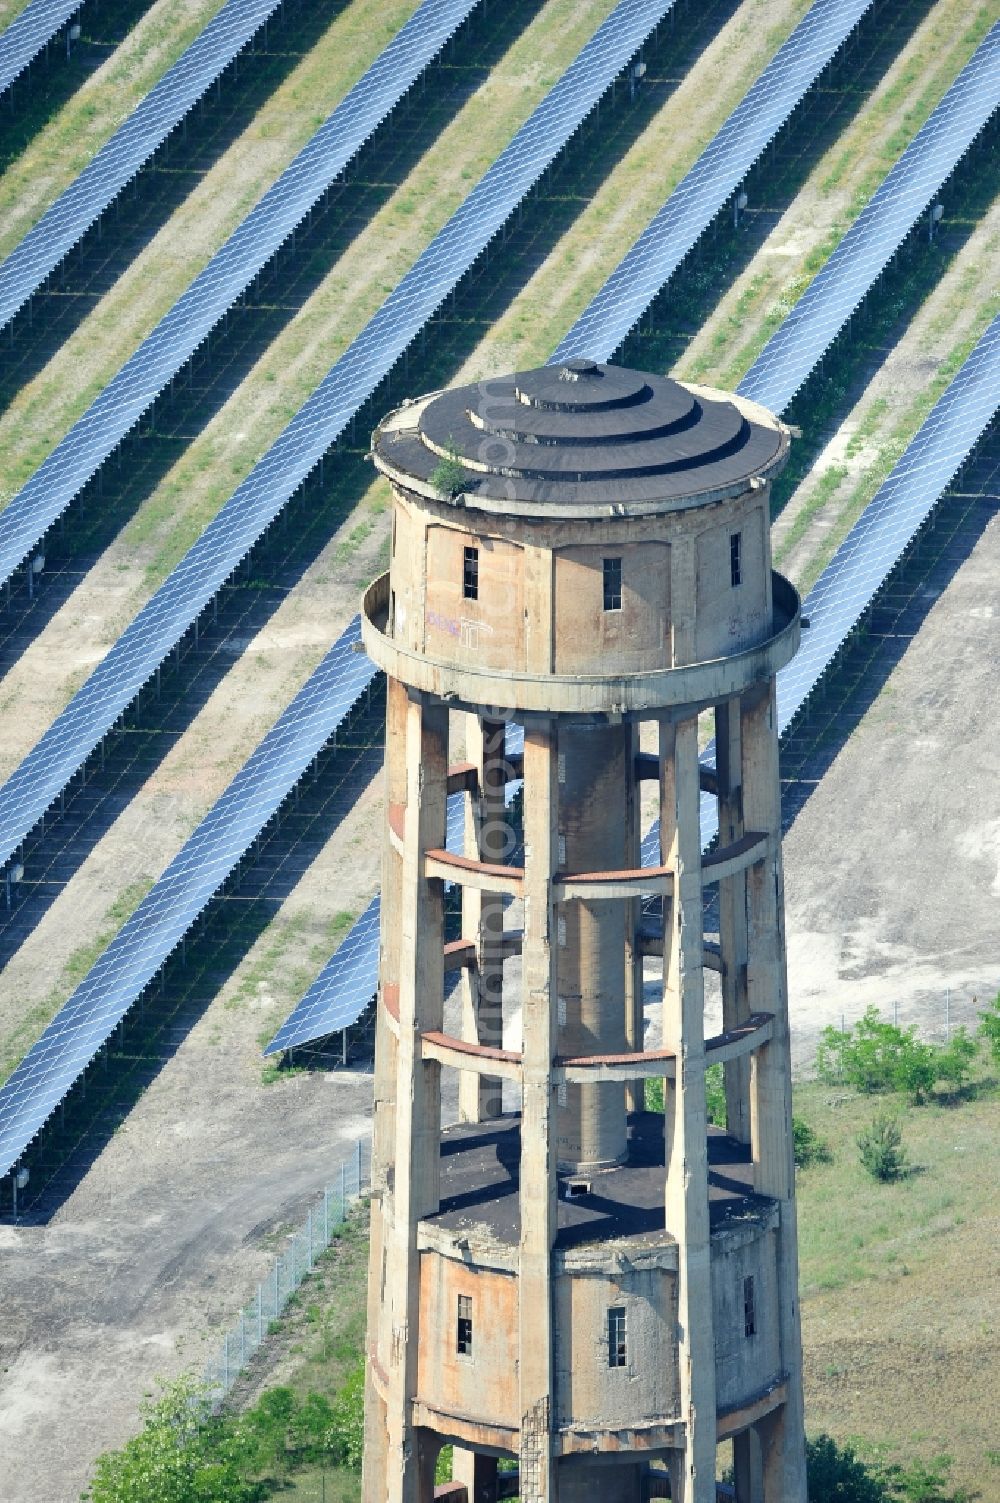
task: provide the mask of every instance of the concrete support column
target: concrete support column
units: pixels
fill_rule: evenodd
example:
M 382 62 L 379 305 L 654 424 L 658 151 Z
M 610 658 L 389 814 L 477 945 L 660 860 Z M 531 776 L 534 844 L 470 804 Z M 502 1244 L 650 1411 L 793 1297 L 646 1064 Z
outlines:
M 767 857 L 749 870 L 747 881 L 747 971 L 750 1008 L 774 1013 L 772 1040 L 753 1054 L 751 1065 L 751 1128 L 755 1190 L 780 1202 L 777 1297 L 783 1367 L 787 1375 L 787 1403 L 757 1424 L 762 1450 L 763 1486 L 766 1503 L 805 1503 L 806 1496 L 800 1319 L 798 1299 L 790 1059 L 784 933 L 780 792 L 774 682 L 744 698 L 742 710 L 744 817 L 748 828 L 770 833 Z
M 398 997 L 400 960 L 399 945 L 399 918 L 402 890 L 402 858 L 387 841 L 383 847 L 380 917 L 380 965 L 376 1025 L 370 1219 L 370 1267 L 380 1272 L 368 1282 L 367 1321 L 369 1363 L 366 1375 L 365 1410 L 365 1435 L 362 1490 L 365 1503 L 382 1503 L 387 1494 L 386 1455 L 387 1439 L 385 1402 L 375 1387 L 370 1362 L 375 1353 L 384 1293 L 383 1272 L 387 1269 L 388 1245 L 392 1235 L 391 1200 L 385 1187 L 395 1145 L 395 1117 L 398 1062 L 397 1039 L 386 1017 L 386 991 L 391 988 Z M 390 678 L 387 683 L 385 769 L 387 803 L 405 807 L 407 793 L 406 746 L 407 693 L 403 684 Z
M 553 1325 L 551 1255 L 557 1225 L 555 1127 L 551 1067 L 556 1048 L 556 974 L 558 939 L 556 915 L 551 895 L 551 877 L 558 864 L 558 740 L 554 722 L 527 722 L 524 743 L 525 815 L 524 935 L 522 957 L 522 1093 L 519 1278 L 520 1494 L 523 1503 L 551 1503 L 557 1495 L 551 1445 L 553 1418 Z
M 751 1426 L 733 1437 L 733 1466 L 736 1503 L 763 1503 L 763 1485 L 760 1444 L 755 1428 Z
M 452 1480 L 466 1487 L 467 1503 L 496 1503 L 497 1495 L 498 1465 L 495 1457 L 488 1456 L 456 1446 L 453 1451 Z
M 643 959 L 639 943 L 639 932 L 642 920 L 642 899 L 634 898 L 626 906 L 625 987 L 625 1020 L 627 1048 L 640 1052 L 644 1045 Z M 636 776 L 636 760 L 640 751 L 640 727 L 637 722 L 626 726 L 626 803 L 625 810 L 626 866 L 637 869 L 641 864 L 641 786 Z M 626 1087 L 626 1111 L 631 1112 L 644 1110 L 644 1079 L 638 1078 Z
M 727 1031 L 745 1022 L 750 1012 L 747 990 L 747 929 L 746 874 L 741 872 L 719 883 L 720 944 L 723 967 L 722 978 L 723 1026 Z M 744 833 L 740 701 L 735 699 L 719 705 L 716 710 L 716 746 L 718 793 L 719 841 L 723 847 L 741 838 Z M 742 1143 L 750 1143 L 749 1059 L 743 1056 L 724 1064 L 727 1125 L 728 1133 Z
M 482 1045 L 502 1047 L 503 898 L 465 886 L 462 895 L 462 936 L 476 939 L 476 966 L 462 971 L 462 1038 Z M 465 854 L 484 862 L 501 862 L 506 858 L 509 826 L 505 813 L 506 764 L 504 723 L 468 714 L 466 718 L 466 757 L 477 767 L 478 793 L 466 802 Z M 501 1078 L 480 1075 L 469 1070 L 459 1072 L 459 1114 L 462 1121 L 475 1122 L 498 1116 L 502 1109 Z
M 403 1169 L 394 1176 L 392 1245 L 389 1249 L 387 1291 L 393 1301 L 388 1380 L 388 1503 L 428 1503 L 433 1495 L 433 1463 L 427 1485 L 427 1453 L 432 1447 L 415 1433 L 410 1418 L 410 1397 L 416 1393 L 419 1301 L 419 1260 L 415 1246 L 418 1221 L 438 1208 L 440 1156 L 440 1065 L 421 1059 L 421 1033 L 441 1029 L 443 1018 L 443 882 L 424 875 L 425 850 L 445 845 L 449 716 L 445 705 L 411 700 L 406 707 L 406 759 L 407 789 L 401 899 L 399 917 L 400 934 L 398 1083 L 394 1163 Z
M 678 1503 L 714 1503 L 716 1444 L 715 1369 L 706 1142 L 702 889 L 697 716 L 680 721 L 662 720 L 660 736 L 661 788 L 661 860 L 674 871 L 674 896 L 664 915 L 663 1045 L 676 1051 L 675 1088 L 665 1090 L 666 1188 L 666 1227 L 678 1243 L 678 1353 L 681 1415 L 687 1429 L 683 1460 L 674 1469 L 674 1496 Z
M 558 975 L 558 1054 L 570 1056 L 625 1052 L 628 1043 L 624 1002 L 628 900 L 570 900 L 560 905 Z M 559 741 L 559 838 L 558 865 L 569 871 L 616 870 L 626 865 L 627 846 L 622 795 L 628 779 L 627 755 L 631 740 L 626 726 L 562 723 Z M 628 1147 L 624 1084 L 607 1082 L 591 1084 L 569 1084 L 558 1110 L 558 1162 L 561 1169 L 593 1168 L 623 1161 Z

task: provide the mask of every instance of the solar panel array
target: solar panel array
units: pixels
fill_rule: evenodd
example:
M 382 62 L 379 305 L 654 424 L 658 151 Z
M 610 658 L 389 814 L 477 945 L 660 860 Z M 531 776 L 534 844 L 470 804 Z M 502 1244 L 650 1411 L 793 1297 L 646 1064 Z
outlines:
M 0 790 L 0 866 L 6 861 L 268 527 L 402 353 L 593 107 L 671 4 L 673 0 L 622 0 L 509 144 L 229 500 Z M 5 512 L 0 518 L 0 538 L 4 536 Z
M 321 749 L 350 712 L 374 677 L 374 669 L 363 653 L 354 650 L 360 639 L 360 621 L 356 617 L 86 976 L 0 1090 L 0 1176 L 8 1172 L 177 945 Z
M 0 266 L 0 329 L 6 324 L 98 218 L 279 5 L 281 0 L 229 0 L 108 140 L 67 189 L 57 199 Z
M 81 10 L 82 0 L 33 0 L 0 34 L 0 95 L 24 71 L 75 12 Z
M 0 827 L 5 860 L 67 779 L 70 762 L 84 759 L 273 517 L 514 208 L 672 4 L 622 0 L 316 392 L 13 776 L 0 792 Z M 255 838 L 375 674 L 368 658 L 354 652 L 360 624 L 355 620 L 0 1091 L 0 1175 L 8 1172 Z
M 355 622 L 290 706 L 81 986 L 0 1093 L 0 1174 L 16 1163 L 26 1146 L 274 812 L 374 674 L 366 659 L 352 650 L 359 631 Z M 1000 318 L 982 340 L 816 586 L 806 605 L 815 626 L 793 668 L 805 662 L 805 679 L 780 683 L 782 724 L 787 723 L 951 477 L 996 411 L 1000 360 Z M 375 897 L 322 975 L 268 1048 L 269 1053 L 350 1025 L 372 997 L 377 959 L 379 896 Z M 322 984 L 338 961 L 336 987 Z M 311 997 L 314 1022 L 305 1024 L 306 1005 Z M 296 1039 L 288 1038 L 294 1018 L 299 1022 Z
M 813 5 L 636 242 L 559 345 L 550 362 L 555 364 L 571 357 L 610 358 L 744 177 L 874 0 L 816 0 Z
M 996 23 L 813 281 L 780 326 L 737 390 L 778 413 L 787 406 L 816 364 L 816 352 L 827 349 L 915 223 L 1000 104 L 1000 24 Z
M 279 1054 L 295 1047 L 310 1044 L 350 1027 L 358 1021 L 374 997 L 378 983 L 379 937 L 381 894 L 377 891 L 367 907 L 351 927 L 343 941 L 264 1050 L 265 1055 Z

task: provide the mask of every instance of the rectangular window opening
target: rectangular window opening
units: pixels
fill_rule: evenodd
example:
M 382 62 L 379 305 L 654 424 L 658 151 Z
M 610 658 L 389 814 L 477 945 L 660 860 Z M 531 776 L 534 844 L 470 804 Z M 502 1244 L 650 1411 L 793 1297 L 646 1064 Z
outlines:
M 611 1307 L 608 1311 L 608 1368 L 624 1368 L 627 1364 L 626 1307 Z
M 567 1199 L 585 1196 L 591 1194 L 591 1182 L 584 1180 L 568 1180 L 566 1183 L 566 1197 Z
M 473 1329 L 472 1318 L 472 1300 L 471 1296 L 458 1295 L 457 1335 L 456 1349 L 458 1354 L 472 1356 Z
M 754 1276 L 747 1276 L 743 1281 L 744 1327 L 745 1338 L 752 1338 L 756 1333 L 756 1322 Z
M 464 551 L 463 578 L 463 595 L 465 599 L 477 600 L 479 592 L 479 582 L 478 565 L 479 549 L 473 546 L 465 546 Z
M 737 532 L 730 535 L 730 553 L 731 585 L 734 589 L 741 584 L 742 574 L 741 543 L 741 533 Z
M 608 557 L 603 559 L 603 611 L 617 611 L 622 609 L 622 557 Z

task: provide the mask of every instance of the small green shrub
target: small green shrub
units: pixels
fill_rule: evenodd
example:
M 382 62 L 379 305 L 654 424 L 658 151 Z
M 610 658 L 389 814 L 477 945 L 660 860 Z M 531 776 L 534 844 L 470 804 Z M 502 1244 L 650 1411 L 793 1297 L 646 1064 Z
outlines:
M 943 1084 L 952 1092 L 957 1092 L 968 1084 L 972 1068 L 979 1052 L 978 1044 L 963 1025 L 955 1030 L 947 1045 L 935 1052 L 937 1082 Z
M 441 459 L 429 476 L 429 482 L 443 499 L 448 499 L 460 493 L 467 484 L 466 469 L 454 440 L 450 438 L 445 457 Z
M 882 1182 L 890 1182 L 902 1176 L 906 1169 L 906 1155 L 902 1145 L 902 1133 L 898 1120 L 888 1113 L 878 1113 L 875 1117 L 870 1127 L 863 1130 L 857 1139 L 862 1165 L 876 1179 Z
M 347 1377 L 332 1406 L 332 1419 L 325 1438 L 326 1449 L 331 1458 L 345 1466 L 359 1471 L 362 1463 L 364 1440 L 364 1403 L 365 1375 L 364 1360 L 362 1356 Z
M 949 1490 L 948 1475 L 952 1460 L 950 1456 L 942 1454 L 927 1462 L 917 1459 L 905 1467 L 895 1463 L 879 1465 L 879 1474 L 889 1494 L 903 1503 L 969 1503 L 970 1495 L 964 1488 Z
M 725 1127 L 726 1123 L 726 1113 L 723 1068 L 721 1064 L 707 1066 L 705 1074 L 706 1108 L 708 1121 L 712 1124 Z M 644 1105 L 646 1111 L 663 1113 L 664 1108 L 664 1083 L 662 1079 L 648 1078 L 644 1084 Z
M 793 1116 L 793 1132 L 794 1160 L 797 1167 L 804 1168 L 817 1164 L 831 1162 L 832 1156 L 828 1143 L 818 1135 L 812 1127 L 802 1119 Z
M 808 1497 L 811 1503 L 970 1503 L 970 1494 L 963 1489 L 948 1490 L 948 1474 L 952 1459 L 944 1455 L 936 1457 L 929 1463 L 917 1460 L 905 1466 L 878 1458 L 863 1462 L 849 1444 L 839 1445 L 827 1434 L 807 1440 L 806 1449 Z
M 108 1452 L 97 1458 L 90 1486 L 82 1496 L 92 1503 L 192 1503 L 257 1503 L 269 1490 L 257 1478 L 260 1468 L 257 1442 L 251 1427 L 239 1419 L 206 1417 L 199 1386 L 193 1379 L 182 1379 L 166 1387 L 158 1398 L 142 1404 L 143 1429 L 120 1449 Z
M 1000 994 L 999 992 L 983 1011 L 979 1013 L 979 1024 L 976 1034 L 989 1051 L 994 1063 L 1000 1066 Z
M 714 1063 L 706 1068 L 705 1075 L 706 1109 L 709 1123 L 721 1127 L 726 1127 L 726 1107 L 723 1065 Z
M 823 1434 L 807 1441 L 806 1453 L 808 1497 L 811 1503 L 885 1503 L 886 1497 L 884 1485 L 869 1467 L 857 1457 L 850 1445 L 839 1446 L 829 1435 Z

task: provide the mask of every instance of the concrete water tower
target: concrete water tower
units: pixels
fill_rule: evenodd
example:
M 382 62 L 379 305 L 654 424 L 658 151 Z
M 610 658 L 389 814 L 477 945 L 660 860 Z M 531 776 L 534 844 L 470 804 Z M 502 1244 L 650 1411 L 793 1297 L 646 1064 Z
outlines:
M 731 1441 L 738 1503 L 806 1503 L 774 675 L 796 652 L 800 623 L 796 592 L 769 567 L 769 483 L 788 455 L 788 430 L 756 404 L 652 375 L 579 360 L 424 397 L 392 413 L 374 434 L 374 462 L 394 488 L 391 569 L 368 590 L 362 611 L 365 648 L 387 674 L 387 799 L 376 1064 L 364 1496 L 367 1503 L 431 1500 L 436 1454 L 449 1441 L 471 1503 L 496 1497 L 498 1458 L 515 1458 L 522 1501 L 637 1503 L 652 1493 L 714 1503 L 718 1443 Z M 724 1063 L 728 1128 L 706 1126 L 705 1067 Z M 705 1037 L 705 971 L 721 980 L 723 1033 Z M 504 791 L 523 777 L 523 849 L 513 850 Z M 704 793 L 718 800 L 719 844 L 703 856 L 699 808 Z M 444 1031 L 446 972 L 461 970 L 461 1024 Z M 457 1072 L 460 1122 L 442 1127 L 442 1071 Z M 465 801 L 464 851 L 446 845 L 448 796 Z M 641 864 L 644 805 L 661 829 L 657 864 Z M 647 1048 L 643 991 L 662 1003 L 662 1038 Z M 461 891 L 461 936 L 445 937 L 445 889 Z M 705 890 L 719 888 L 719 938 L 705 936 Z M 644 1081 L 663 1081 L 665 1113 L 644 1112 Z M 717 769 L 699 767 L 699 739 L 713 729 Z M 662 955 L 662 984 L 644 986 L 644 960 Z

